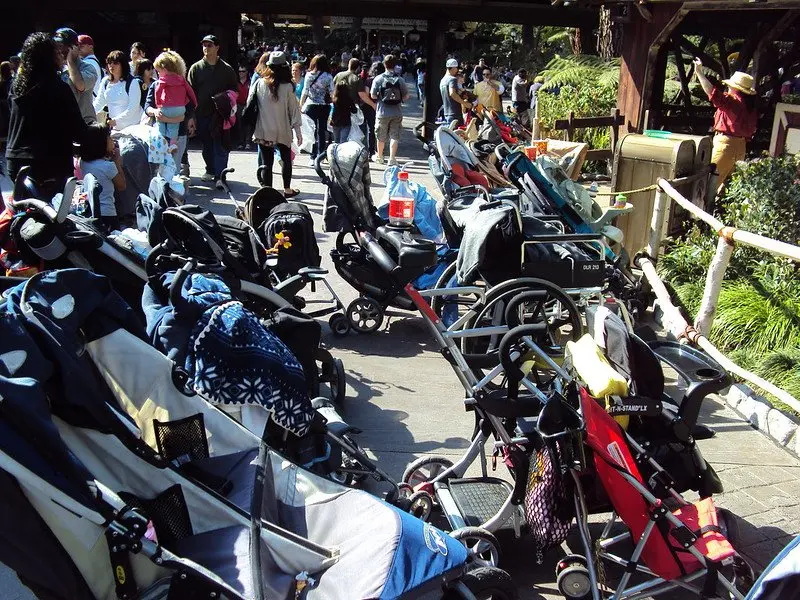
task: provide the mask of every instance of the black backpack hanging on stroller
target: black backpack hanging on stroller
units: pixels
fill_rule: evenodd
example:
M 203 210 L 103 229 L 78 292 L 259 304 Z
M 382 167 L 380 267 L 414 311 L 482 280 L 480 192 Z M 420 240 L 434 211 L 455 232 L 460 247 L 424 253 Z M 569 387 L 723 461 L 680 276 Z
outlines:
M 278 250 L 278 261 L 275 269 L 281 278 L 291 276 L 304 267 L 319 267 L 321 263 L 320 251 L 314 234 L 313 219 L 309 210 L 304 204 L 296 202 L 285 202 L 274 207 L 261 226 L 261 235 L 268 249 L 274 248 Z

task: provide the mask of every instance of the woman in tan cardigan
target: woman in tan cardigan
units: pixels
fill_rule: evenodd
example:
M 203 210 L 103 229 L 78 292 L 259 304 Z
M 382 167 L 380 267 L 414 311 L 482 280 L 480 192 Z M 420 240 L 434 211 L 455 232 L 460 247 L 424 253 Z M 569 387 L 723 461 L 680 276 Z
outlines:
M 258 102 L 258 113 L 253 138 L 260 148 L 265 168 L 263 185 L 271 187 L 275 148 L 281 156 L 284 197 L 289 198 L 299 195 L 299 190 L 291 188 L 292 165 L 291 154 L 292 134 L 294 130 L 298 145 L 302 145 L 301 122 L 301 115 L 291 79 L 290 69 L 285 53 L 277 51 L 271 53 L 261 76 L 250 89 L 250 95 L 255 94 Z

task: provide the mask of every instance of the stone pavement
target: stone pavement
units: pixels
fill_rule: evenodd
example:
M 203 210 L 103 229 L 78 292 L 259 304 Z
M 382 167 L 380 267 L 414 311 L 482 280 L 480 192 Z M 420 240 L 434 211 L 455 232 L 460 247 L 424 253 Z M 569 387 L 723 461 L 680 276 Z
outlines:
M 333 337 L 325 327 L 325 341 L 344 362 L 348 377 L 347 399 L 342 410 L 347 420 L 364 431 L 357 438 L 390 475 L 399 479 L 406 465 L 420 455 L 459 456 L 467 445 L 472 429 L 472 417 L 462 409 L 463 391 L 450 368 L 438 352 L 421 319 L 414 314 L 393 310 L 381 330 L 371 335 L 352 334 L 343 339 Z M 757 431 L 719 399 L 711 398 L 705 403 L 703 421 L 717 430 L 717 437 L 700 443 L 705 457 L 717 469 L 727 492 L 717 497 L 718 503 L 740 516 L 737 546 L 759 570 L 800 530 L 800 461 Z M 544 565 L 536 567 L 530 545 L 521 540 L 504 546 L 503 564 L 518 583 L 523 599 L 558 598 L 552 570 L 562 552 L 550 552 Z M 298 199 L 309 205 L 320 233 L 324 190 L 305 155 L 297 158 L 293 184 L 304 192 Z M 418 109 L 407 118 L 400 150 L 401 158 L 420 162 L 409 167 L 410 178 L 427 186 L 435 196 L 439 194 L 424 162 L 425 157 L 409 129 L 420 119 Z M 256 153 L 233 152 L 230 161 L 237 171 L 229 177 L 234 196 L 241 202 L 255 189 Z M 222 214 L 233 214 L 232 202 L 220 193 L 198 184 L 192 200 Z M 346 305 L 357 294 L 334 273 L 327 255 L 335 236 L 318 233 L 324 264 L 332 270 L 329 280 Z M 18 600 L 30 597 L 7 569 L 0 570 L 0 598 Z M 372 164 L 373 194 L 377 201 L 383 194 L 382 169 Z M 199 151 L 191 151 L 192 174 L 198 178 L 202 171 Z M 676 593 L 662 598 L 681 598 Z

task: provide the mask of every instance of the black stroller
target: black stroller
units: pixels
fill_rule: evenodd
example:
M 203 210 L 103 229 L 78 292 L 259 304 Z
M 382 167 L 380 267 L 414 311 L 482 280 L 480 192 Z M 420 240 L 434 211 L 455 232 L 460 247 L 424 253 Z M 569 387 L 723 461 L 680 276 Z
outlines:
M 137 201 L 137 225 L 140 231 L 147 231 L 147 244 L 137 252 L 106 234 L 95 218 L 97 213 L 93 187 L 70 179 L 64 192 L 46 200 L 35 198 L 15 201 L 14 208 L 19 225 L 11 228 L 11 241 L 18 251 L 25 251 L 31 262 L 50 268 L 69 267 L 85 268 L 106 275 L 112 282 L 116 291 L 137 311 L 143 324 L 144 316 L 140 311 L 142 291 L 148 279 L 146 264 L 152 250 L 167 239 L 162 216 L 170 212 L 169 222 L 193 222 L 190 214 L 196 207 L 178 207 L 173 204 L 166 182 L 157 176 L 152 180 L 148 196 L 141 195 Z M 325 275 L 323 270 L 307 269 L 272 287 L 264 249 L 254 231 L 245 223 L 231 217 L 215 217 L 210 213 L 202 212 L 214 233 L 216 256 L 190 225 L 176 234 L 189 236 L 182 255 L 183 261 L 176 269 L 193 257 L 190 252 L 199 251 L 202 257 L 214 257 L 215 268 L 227 272 L 229 277 L 238 281 L 232 288 L 261 316 L 269 322 L 293 319 L 272 313 L 281 307 L 285 313 L 298 292 L 310 282 Z M 316 397 L 319 393 L 319 382 L 329 384 L 331 399 L 338 403 L 345 395 L 344 369 L 340 360 L 334 358 L 318 342 L 314 347 L 303 350 L 295 348 L 298 356 L 312 356 L 304 361 L 310 393 Z M 71 214 L 73 198 L 82 206 L 84 216 Z M 292 317 L 299 321 L 308 320 L 297 310 Z M 291 331 L 280 334 L 290 340 Z
M 85 273 L 81 289 L 65 285 L 75 272 L 65 271 L 39 275 L 11 290 L 6 300 L 1 327 L 0 389 L 4 400 L 0 409 L 0 481 L 3 509 L 14 517 L 3 522 L 1 559 L 19 574 L 22 581 L 41 596 L 56 599 L 164 598 L 298 599 L 393 598 L 417 596 L 514 599 L 517 595 L 506 573 L 471 563 L 466 548 L 442 532 L 361 491 L 345 488 L 298 467 L 209 405 L 180 391 L 172 365 L 127 328 L 136 326 L 133 314 L 101 278 Z M 44 555 L 50 568 L 39 568 Z

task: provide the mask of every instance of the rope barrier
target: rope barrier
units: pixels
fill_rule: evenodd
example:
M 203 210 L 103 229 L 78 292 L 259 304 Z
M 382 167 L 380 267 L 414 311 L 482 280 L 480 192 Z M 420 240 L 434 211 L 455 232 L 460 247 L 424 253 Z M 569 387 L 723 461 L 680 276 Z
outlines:
M 648 186 L 636 189 L 630 190 L 621 191 L 603 192 L 597 192 L 596 195 L 599 196 L 615 196 L 619 194 L 628 196 L 637 193 L 652 191 L 658 189 L 658 184 L 654 184 Z

